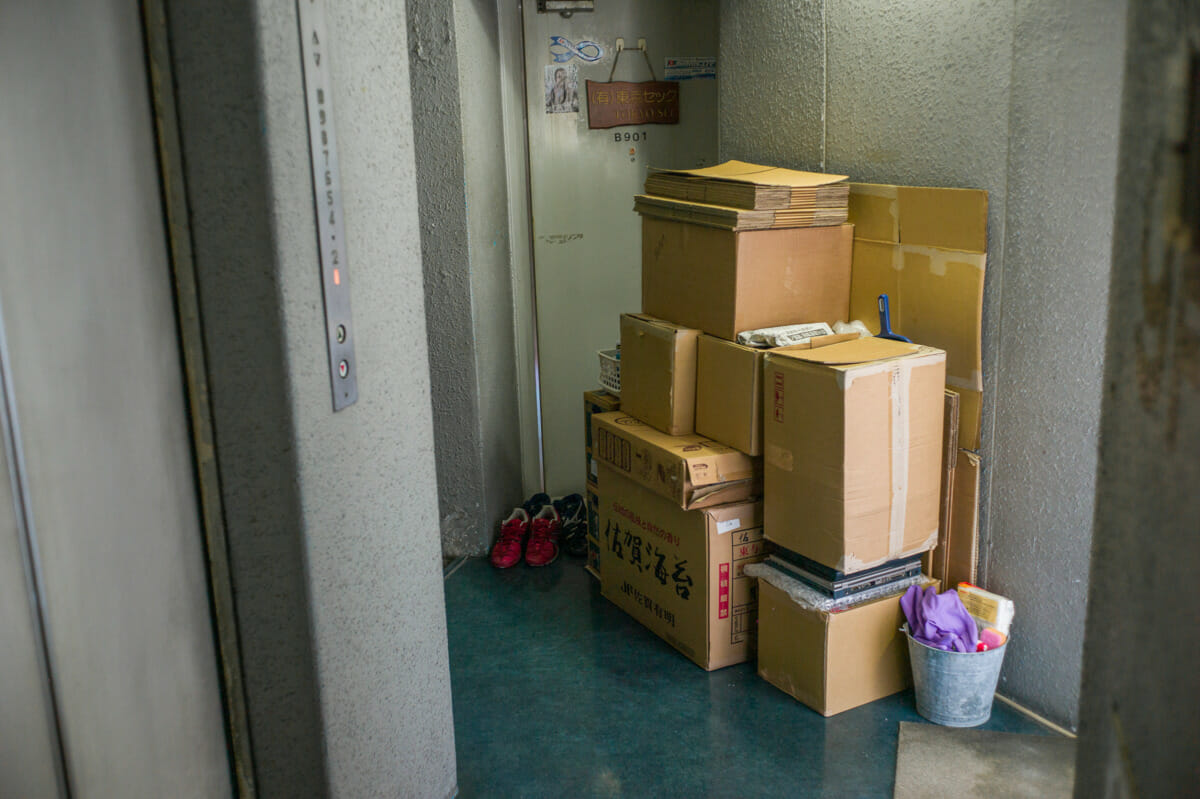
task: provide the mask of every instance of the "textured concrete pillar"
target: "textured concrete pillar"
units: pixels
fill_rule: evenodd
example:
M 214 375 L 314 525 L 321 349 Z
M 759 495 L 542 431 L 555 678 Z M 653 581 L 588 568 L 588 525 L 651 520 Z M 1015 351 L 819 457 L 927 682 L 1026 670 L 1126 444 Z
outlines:
M 1195 588 L 1200 569 L 1200 316 L 1200 7 L 1180 0 L 1157 0 L 1131 6 L 1116 197 L 1119 211 L 1115 233 L 1100 437 L 1096 516 L 1086 633 L 1075 795 L 1080 798 L 1194 796 L 1200 780 L 1195 742 L 1200 741 L 1200 682 L 1196 675 L 1200 654 L 1200 592 Z
M 389 0 L 327 5 L 330 39 L 325 45 L 341 164 L 348 273 L 355 329 L 359 401 L 336 415 L 331 406 L 296 4 L 223 0 L 170 4 L 170 29 L 214 419 L 258 789 L 262 796 L 448 796 L 455 790 L 455 764 L 442 582 L 404 4 Z

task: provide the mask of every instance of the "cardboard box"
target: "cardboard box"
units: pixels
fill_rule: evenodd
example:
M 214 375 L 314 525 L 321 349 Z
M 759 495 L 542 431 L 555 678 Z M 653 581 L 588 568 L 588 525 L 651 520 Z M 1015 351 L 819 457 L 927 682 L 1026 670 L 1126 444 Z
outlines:
M 979 448 L 983 383 L 981 348 L 982 305 L 986 263 L 988 197 L 985 190 L 913 187 L 873 184 L 850 184 L 849 219 L 855 225 L 850 314 L 878 332 L 877 295 L 889 293 L 892 328 L 917 343 L 943 349 L 947 354 L 947 385 L 961 394 L 959 446 L 970 450 Z
M 599 526 L 598 522 L 599 504 L 599 494 L 597 486 L 589 486 L 585 496 L 588 526 L 587 539 L 588 544 L 585 569 L 598 580 L 600 576 L 599 565 Z
M 621 406 L 621 398 L 602 389 L 584 392 L 585 448 L 585 459 L 586 463 L 585 474 L 587 487 L 594 487 L 597 482 L 597 466 L 592 453 L 592 429 L 591 418 L 595 414 L 619 410 Z
M 758 631 L 758 674 L 771 684 L 827 717 L 899 692 L 910 686 L 912 681 L 906 639 L 900 628 L 904 621 L 899 594 L 833 612 L 819 611 L 798 605 L 784 592 L 764 580 L 759 580 Z
M 696 432 L 754 456 L 762 455 L 762 379 L 765 356 L 770 350 L 750 347 L 708 335 L 702 335 L 698 341 L 696 404 Z M 857 338 L 855 334 L 820 336 L 795 347 L 809 348 Z
M 680 222 L 643 217 L 642 311 L 732 341 L 738 332 L 765 327 L 808 322 L 834 322 L 848 319 L 851 253 L 853 232 L 851 225 L 738 232 L 727 231 Z
M 865 338 L 810 350 L 779 349 L 767 354 L 764 377 L 765 529 L 767 538 L 827 566 L 850 574 L 894 559 L 926 551 L 937 544 L 942 450 L 945 354 L 937 349 L 876 338 Z
M 620 321 L 622 390 L 621 410 L 674 437 L 694 433 L 696 399 L 697 341 L 700 331 L 642 314 L 623 314 Z
M 690 512 L 602 465 L 601 478 L 604 487 L 600 504 L 600 564 L 602 594 L 701 667 L 711 670 L 747 661 L 754 653 L 757 581 L 744 575 L 744 566 L 765 558 L 761 521 L 761 501 L 728 504 Z
M 763 363 L 767 350 L 754 348 L 708 335 L 701 335 L 698 345 L 696 403 L 696 432 L 754 456 L 762 455 L 762 383 Z
M 694 509 L 744 500 L 762 493 L 762 460 L 753 458 L 735 449 L 697 435 L 669 436 L 626 414 L 619 412 L 593 416 L 594 457 L 602 466 L 607 464 L 621 474 L 647 487 L 685 509 Z

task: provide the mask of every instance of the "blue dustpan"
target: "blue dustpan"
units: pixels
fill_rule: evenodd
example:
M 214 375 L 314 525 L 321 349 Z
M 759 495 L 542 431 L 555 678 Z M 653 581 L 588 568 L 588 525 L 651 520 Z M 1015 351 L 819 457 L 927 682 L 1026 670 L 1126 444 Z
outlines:
M 878 298 L 878 306 L 880 321 L 880 332 L 876 337 L 892 340 L 911 343 L 911 339 L 893 332 L 891 329 L 888 294 L 881 294 Z

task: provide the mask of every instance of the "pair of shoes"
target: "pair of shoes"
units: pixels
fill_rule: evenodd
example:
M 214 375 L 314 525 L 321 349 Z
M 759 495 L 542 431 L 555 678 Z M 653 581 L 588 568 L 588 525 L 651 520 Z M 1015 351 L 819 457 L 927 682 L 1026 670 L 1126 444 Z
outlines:
M 500 533 L 491 551 L 490 561 L 495 568 L 506 569 L 517 565 L 523 557 L 527 565 L 536 567 L 548 565 L 558 558 L 559 550 L 560 521 L 558 512 L 547 494 L 536 494 L 521 507 L 515 509 L 501 524 Z
M 587 530 L 586 507 L 583 497 L 578 494 L 572 494 L 555 501 L 554 504 L 559 514 L 564 548 L 568 555 L 579 558 L 585 557 L 587 550 Z

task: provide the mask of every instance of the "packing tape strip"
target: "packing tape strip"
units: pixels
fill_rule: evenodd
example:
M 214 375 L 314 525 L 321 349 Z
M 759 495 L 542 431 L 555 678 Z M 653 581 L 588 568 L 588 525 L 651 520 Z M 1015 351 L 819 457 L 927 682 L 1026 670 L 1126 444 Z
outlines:
M 912 369 L 902 362 L 895 365 L 891 373 L 891 483 L 892 489 L 889 537 L 889 560 L 898 558 L 903 548 L 908 481 L 909 429 L 909 399 Z

